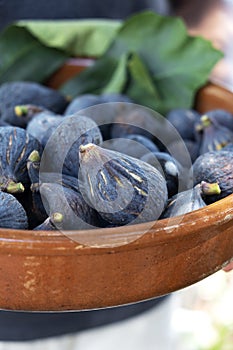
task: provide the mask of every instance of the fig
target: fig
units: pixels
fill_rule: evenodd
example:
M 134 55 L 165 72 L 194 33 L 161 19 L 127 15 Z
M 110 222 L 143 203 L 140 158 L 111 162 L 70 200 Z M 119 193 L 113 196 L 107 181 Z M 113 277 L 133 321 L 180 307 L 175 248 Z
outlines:
M 167 200 L 167 189 L 165 180 L 158 170 L 146 163 L 142 161 L 118 152 L 107 150 L 93 144 L 80 145 L 80 175 L 83 185 L 82 193 L 84 197 L 105 221 L 113 225 L 120 226 L 125 224 L 155 220 L 161 215 Z
M 190 139 L 182 139 L 184 140 L 179 139 L 181 140 L 176 140 L 169 144 L 169 149 L 173 150 L 172 154 L 174 155 L 176 160 L 181 163 L 184 167 L 187 165 L 183 164 L 184 156 L 184 152 L 189 154 L 191 161 L 191 163 L 193 163 L 199 155 L 199 151 L 200 145 L 198 141 L 188 140 Z
M 1 201 L 0 210 L 0 227 L 2 228 L 23 229 L 27 229 L 28 227 L 28 221 L 26 213 L 23 207 L 22 206 L 14 196 L 8 193 L 2 192 L 0 190 L 0 203 Z
M 42 183 L 40 186 L 40 193 L 42 197 L 45 208 L 50 218 L 54 218 L 54 216 L 60 214 L 59 229 L 69 230 L 82 229 L 89 228 L 89 225 L 98 226 L 98 216 L 97 212 L 86 203 L 81 194 L 78 190 L 74 191 L 73 189 L 63 186 L 57 183 Z M 54 223 L 54 220 L 51 221 Z
M 101 103 L 105 103 L 118 102 L 132 103 L 133 101 L 127 96 L 123 94 L 115 93 L 104 93 L 100 95 L 100 99 Z
M 216 194 L 219 195 L 221 191 L 217 183 L 212 183 L 212 184 L 202 181 L 201 183 L 196 185 L 194 188 L 186 190 L 177 194 L 171 198 L 164 212 L 161 217 L 162 218 L 174 217 L 179 215 L 183 215 L 206 206 L 206 202 L 202 198 L 207 196 Z
M 149 151 L 154 152 L 155 152 L 159 151 L 158 147 L 149 139 L 144 136 L 140 135 L 132 134 L 128 134 L 130 135 L 125 135 L 124 138 L 118 139 L 112 139 L 108 141 L 104 142 L 103 147 L 107 149 L 113 150 L 118 152 L 123 153 L 135 158 L 139 159 L 145 154 Z
M 62 221 L 63 218 L 61 214 L 59 213 L 54 213 L 54 214 L 51 219 L 49 216 L 44 222 L 34 228 L 33 230 L 38 231 L 43 230 L 50 231 L 57 230 Z
M 21 125 L 21 121 L 15 114 L 15 106 L 18 105 L 31 104 L 41 106 L 54 112 L 55 113 L 63 113 L 68 103 L 67 99 L 64 97 L 57 91 L 34 82 L 28 82 L 19 81 L 15 82 L 6 82 L 0 86 L 0 109 L 1 119 L 6 122 L 12 125 L 19 126 Z
M 199 156 L 196 160 L 193 165 L 193 172 L 194 184 L 197 184 L 203 181 L 210 183 L 218 183 L 222 193 L 219 194 L 208 196 L 207 201 L 208 204 L 216 201 L 229 195 L 233 192 L 233 152 L 229 151 L 212 151 Z
M 11 193 L 23 192 L 25 186 L 28 187 L 30 186 L 30 182 L 26 166 L 28 157 L 32 150 L 37 150 L 40 154 L 42 151 L 41 146 L 37 140 L 27 133 L 24 129 L 17 127 L 9 126 L 4 127 L 0 127 L 0 157 L 1 161 L 0 168 L 0 190 Z
M 29 122 L 37 115 L 42 113 L 53 114 L 55 114 L 51 111 L 47 110 L 43 107 L 35 105 L 28 104 L 26 105 L 17 105 L 14 107 L 15 117 L 19 118 L 18 119 L 18 123 L 17 123 L 19 127 L 26 128 Z
M 215 120 L 212 118 L 211 120 L 207 115 L 203 115 L 201 118 L 201 122 L 200 123 L 196 125 L 196 130 L 202 135 L 200 148 L 199 150 L 199 154 L 203 154 L 210 151 L 219 150 L 225 146 L 229 143 L 233 142 L 233 132 L 229 129 L 228 128 L 221 125 Z
M 61 173 L 72 176 L 78 177 L 79 161 L 79 146 L 89 143 L 93 143 L 100 144 L 102 141 L 102 135 L 97 125 L 92 119 L 79 115 L 73 115 L 73 116 L 64 118 L 64 121 L 57 127 L 52 135 L 47 142 L 43 154 L 43 160 L 41 164 L 42 167 L 41 172 L 54 172 Z
M 84 94 L 75 98 L 70 102 L 65 111 L 64 114 L 69 116 L 87 108 L 98 104 L 103 103 L 98 95 L 90 94 Z
M 195 124 L 199 122 L 200 118 L 200 114 L 196 111 L 191 109 L 172 109 L 174 110 L 170 110 L 166 116 L 167 120 L 176 128 L 182 139 L 196 140 L 195 127 L 194 129 Z
M 160 171 L 161 173 L 165 178 L 167 185 L 168 192 L 168 196 L 169 198 L 176 194 L 178 192 L 179 184 L 183 188 L 185 181 L 186 180 L 183 180 L 181 185 L 181 176 L 183 179 L 183 175 L 184 176 L 182 167 L 178 162 L 178 161 L 168 154 L 164 152 L 151 152 L 146 154 L 140 159 L 143 161 L 149 164 L 150 164 Z M 180 179 L 180 184 L 179 182 Z
M 43 147 L 46 145 L 47 141 L 51 135 L 53 131 L 57 128 L 57 126 L 61 124 L 64 119 L 64 117 L 56 115 L 49 111 L 45 111 L 47 112 L 42 112 L 38 114 L 30 121 L 29 122 L 26 129 L 28 133 L 38 140 Z
M 137 107 L 131 107 L 131 104 L 120 110 L 113 121 L 114 123 L 111 129 L 111 138 L 120 138 L 130 134 L 138 134 L 146 137 L 154 141 L 154 137 L 153 133 L 155 125 L 153 129 L 154 122 L 153 115 L 147 110 L 143 108 Z
M 212 121 L 214 121 L 223 126 L 229 129 L 233 132 L 233 114 L 223 109 L 215 109 L 207 112 L 204 114 Z

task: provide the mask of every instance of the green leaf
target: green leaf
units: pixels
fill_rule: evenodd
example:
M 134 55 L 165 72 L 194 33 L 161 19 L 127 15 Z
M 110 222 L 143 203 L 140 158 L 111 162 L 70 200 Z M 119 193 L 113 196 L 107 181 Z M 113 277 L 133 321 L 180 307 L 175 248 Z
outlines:
M 80 20 L 59 20 L 53 21 L 49 20 L 35 21 L 21 21 L 17 22 L 18 26 L 27 28 L 40 42 L 47 46 L 57 48 L 69 53 L 69 55 L 74 56 L 99 57 L 104 53 L 115 36 L 117 31 L 121 25 L 121 22 L 116 20 L 102 20 L 98 19 L 88 20 L 82 19 Z
M 87 69 L 86 69 L 63 85 L 60 90 L 65 94 L 71 97 L 74 97 L 78 95 L 86 93 L 90 93 L 97 94 L 104 90 L 106 86 L 108 86 L 109 82 L 114 75 L 114 73 L 117 69 L 118 65 L 118 61 L 116 59 L 109 57 L 104 57 L 96 61 L 94 65 Z
M 59 50 L 47 47 L 42 44 L 31 34 L 25 28 L 19 28 L 16 26 L 10 26 L 3 31 L 0 36 L 0 50 L 1 54 L 0 59 L 0 83 L 3 83 L 7 81 L 24 80 L 30 80 L 38 82 L 43 82 L 65 62 L 67 58 L 67 54 Z
M 128 64 L 130 74 L 133 79 L 135 84 L 139 84 L 145 92 L 157 98 L 159 97 L 158 94 L 156 87 L 154 84 L 150 74 L 147 68 L 140 58 L 136 53 L 133 53 L 130 58 Z
M 220 51 L 215 49 L 210 42 L 200 37 L 190 37 L 182 20 L 174 17 L 162 16 L 150 11 L 146 11 L 141 13 L 134 15 L 124 22 L 117 32 L 115 38 L 106 53 L 99 59 L 95 65 L 85 71 L 85 78 L 93 81 L 93 76 L 98 77 L 100 81 L 98 89 L 98 94 L 105 91 L 118 92 L 123 92 L 132 98 L 135 102 L 152 108 L 163 114 L 174 108 L 189 108 L 193 106 L 195 96 L 198 89 L 206 83 L 214 66 L 223 55 Z M 84 74 L 81 79 L 77 78 L 72 86 L 74 93 L 77 85 L 80 92 L 80 85 L 84 83 Z M 93 85 L 85 82 L 86 87 L 89 85 L 90 91 L 86 88 L 85 92 L 94 92 Z M 108 68 L 106 64 L 109 58 L 110 62 L 115 62 L 114 65 Z M 105 79 L 107 70 L 109 82 Z M 128 58 L 126 68 L 124 60 Z

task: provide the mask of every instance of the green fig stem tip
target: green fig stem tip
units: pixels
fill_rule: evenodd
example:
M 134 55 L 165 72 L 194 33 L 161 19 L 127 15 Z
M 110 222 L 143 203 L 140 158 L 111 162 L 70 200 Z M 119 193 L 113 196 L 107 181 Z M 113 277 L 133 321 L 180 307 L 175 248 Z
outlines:
M 201 115 L 201 122 L 204 128 L 205 127 L 209 127 L 211 125 L 211 121 L 207 115 L 203 115 L 202 117 Z
M 25 105 L 16 105 L 14 109 L 16 116 L 21 117 L 27 114 L 28 112 L 28 107 Z
M 28 158 L 29 161 L 34 162 L 39 162 L 40 160 L 40 155 L 38 151 L 37 150 L 33 150 L 30 154 Z
M 219 183 L 208 183 L 204 181 L 202 181 L 201 184 L 202 192 L 206 195 L 217 195 L 221 193 L 221 190 L 218 184 Z
M 57 223 L 62 223 L 63 219 L 63 215 L 61 213 L 57 212 L 56 212 L 52 214 L 51 217 L 52 222 Z
M 6 191 L 9 193 L 20 193 L 24 192 L 25 189 L 22 183 L 18 182 L 20 183 L 16 183 L 12 181 L 10 182 L 9 182 L 6 188 Z

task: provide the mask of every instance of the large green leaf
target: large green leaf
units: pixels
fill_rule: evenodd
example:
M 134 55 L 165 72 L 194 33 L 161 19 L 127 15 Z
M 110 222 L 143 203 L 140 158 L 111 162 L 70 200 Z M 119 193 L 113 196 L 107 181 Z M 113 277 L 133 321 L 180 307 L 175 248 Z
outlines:
M 68 53 L 73 56 L 99 57 L 105 52 L 115 35 L 121 24 L 121 22 L 116 20 L 102 20 L 96 19 L 90 20 L 83 19 L 79 20 L 61 20 L 19 21 L 16 25 L 27 28 L 37 39 L 46 45 L 46 46 L 58 48 Z
M 24 80 L 30 80 L 38 82 L 43 82 L 67 60 L 67 54 L 57 49 L 47 47 L 41 43 L 31 34 L 24 28 L 19 28 L 13 25 L 5 29 L 0 36 L 0 83 L 3 83 L 7 81 Z
M 195 95 L 198 89 L 206 83 L 214 66 L 223 55 L 220 51 L 215 49 L 210 42 L 200 37 L 195 37 L 189 36 L 186 28 L 182 20 L 178 18 L 165 16 L 161 16 L 153 12 L 146 11 L 141 13 L 134 15 L 124 22 L 117 32 L 115 38 L 107 52 L 99 59 L 94 67 L 91 67 L 91 75 L 86 71 L 86 77 L 97 76 L 105 76 L 105 72 L 107 68 L 101 61 L 107 57 L 119 62 L 122 60 L 122 57 L 128 57 L 128 61 L 126 62 L 128 83 L 121 85 L 115 85 L 115 92 L 123 92 L 129 95 L 138 103 L 151 107 L 164 114 L 169 110 L 173 108 L 183 107 L 190 108 L 193 104 Z M 84 80 L 76 77 L 76 88 L 82 84 Z M 117 63 L 114 69 L 111 70 L 115 80 Z M 98 91 L 104 91 L 105 88 L 101 82 L 101 89 Z

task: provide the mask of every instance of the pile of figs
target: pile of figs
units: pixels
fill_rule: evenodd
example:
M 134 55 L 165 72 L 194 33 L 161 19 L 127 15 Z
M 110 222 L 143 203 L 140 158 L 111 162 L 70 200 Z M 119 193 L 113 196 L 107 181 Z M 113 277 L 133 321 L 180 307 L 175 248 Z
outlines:
M 164 117 L 159 116 L 156 122 L 152 111 L 137 105 L 125 95 L 115 94 L 92 95 L 88 94 L 77 97 L 71 101 L 57 91 L 33 82 L 11 82 L 0 85 L 0 227 L 5 228 L 43 230 L 75 230 L 102 227 L 114 227 L 151 221 L 184 214 L 203 207 L 225 197 L 233 192 L 233 115 L 225 110 L 213 110 L 201 115 L 196 111 L 189 109 L 173 109 Z

